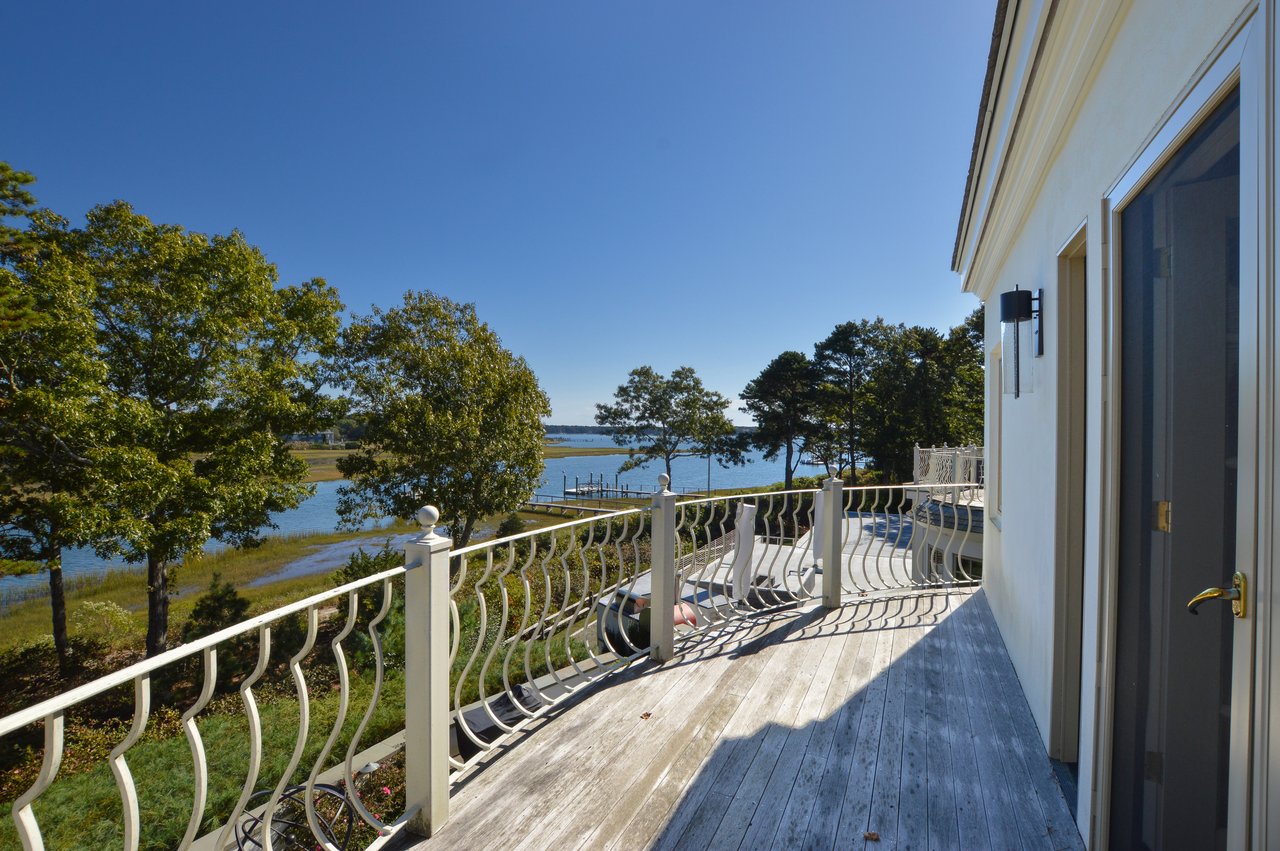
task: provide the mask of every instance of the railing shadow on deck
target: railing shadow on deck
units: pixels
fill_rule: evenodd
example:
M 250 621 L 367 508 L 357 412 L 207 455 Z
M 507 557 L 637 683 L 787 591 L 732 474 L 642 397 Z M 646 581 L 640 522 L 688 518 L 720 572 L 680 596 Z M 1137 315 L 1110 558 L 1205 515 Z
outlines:
M 874 652 L 871 675 L 837 703 L 804 677 L 812 670 L 797 664 L 792 680 L 771 700 L 744 701 L 738 712 L 758 711 L 769 719 L 749 735 L 720 739 L 653 839 L 652 848 L 799 848 L 986 847 L 1082 848 L 1082 843 L 1058 786 L 984 597 L 924 593 L 907 598 L 852 604 L 837 612 L 810 612 L 781 631 L 770 631 L 749 642 L 777 652 L 799 640 L 841 640 L 865 632 L 858 650 L 863 666 Z M 903 629 L 927 629 L 915 642 L 890 634 Z M 893 643 L 891 662 L 876 671 L 887 642 Z M 632 822 L 650 817 L 638 810 Z M 824 682 L 838 684 L 828 671 Z

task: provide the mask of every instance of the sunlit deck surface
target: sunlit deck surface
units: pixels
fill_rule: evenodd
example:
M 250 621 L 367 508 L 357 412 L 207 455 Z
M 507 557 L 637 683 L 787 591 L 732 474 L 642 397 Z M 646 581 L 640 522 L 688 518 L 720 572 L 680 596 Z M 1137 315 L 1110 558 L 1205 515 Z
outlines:
M 528 848 L 909 848 L 950 849 L 1079 848 L 1083 847 L 982 592 L 952 591 L 863 600 L 832 612 L 813 605 L 744 623 L 685 642 L 672 663 L 639 665 L 580 698 L 521 735 L 453 791 L 449 821 L 432 840 L 396 845 L 425 849 Z

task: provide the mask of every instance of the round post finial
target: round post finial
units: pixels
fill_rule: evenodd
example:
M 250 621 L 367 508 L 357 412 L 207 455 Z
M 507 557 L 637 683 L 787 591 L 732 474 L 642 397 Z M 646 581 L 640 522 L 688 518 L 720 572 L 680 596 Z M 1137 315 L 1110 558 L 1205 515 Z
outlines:
M 658 481 L 661 492 L 666 492 L 670 483 L 670 478 L 665 472 L 658 475 Z
M 423 529 L 425 534 L 429 535 L 434 534 L 435 527 L 440 517 L 440 512 L 436 507 L 429 505 L 425 505 L 416 512 L 415 518 L 419 524 Z
M 834 465 L 828 465 L 827 469 L 829 474 L 829 478 L 834 479 L 838 477 L 838 468 Z

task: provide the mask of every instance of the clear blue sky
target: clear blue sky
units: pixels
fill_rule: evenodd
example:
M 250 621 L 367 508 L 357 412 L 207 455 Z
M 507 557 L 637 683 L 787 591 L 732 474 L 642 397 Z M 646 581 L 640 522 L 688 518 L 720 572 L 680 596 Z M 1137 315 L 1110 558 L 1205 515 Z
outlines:
M 155 220 L 219 234 L 237 227 L 276 263 L 286 284 L 320 275 L 337 287 L 351 312 L 396 303 L 407 288 L 425 288 L 468 302 L 533 367 L 554 405 L 553 423 L 587 423 L 633 366 L 693 366 L 710 386 L 732 397 L 783 349 L 808 351 L 839 322 L 868 317 L 948 329 L 978 305 L 948 269 L 994 13 L 994 0 L 935 0 L 929 3 L 758 0 L 609 2 L 245 3 L 14 3 L 0 10 L 5 46 L 6 125 L 0 158 L 36 175 L 39 202 L 77 220 L 93 205 L 122 197 Z

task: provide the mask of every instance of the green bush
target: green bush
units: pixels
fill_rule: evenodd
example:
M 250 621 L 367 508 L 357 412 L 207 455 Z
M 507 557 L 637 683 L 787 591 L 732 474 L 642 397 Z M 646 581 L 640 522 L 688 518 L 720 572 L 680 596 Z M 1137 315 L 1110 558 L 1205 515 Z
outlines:
M 130 612 L 118 604 L 110 601 L 86 601 L 75 608 L 70 617 L 69 631 L 72 636 L 86 642 L 97 644 L 117 645 L 135 633 L 136 629 L 133 617 Z
M 519 534 L 525 530 L 525 522 L 514 511 L 505 517 L 498 526 L 495 534 L 496 538 L 501 539 Z
M 229 582 L 222 582 L 220 573 L 214 572 L 207 592 L 196 601 L 191 615 L 182 630 L 183 640 L 188 642 L 213 633 L 246 620 L 250 604 Z

